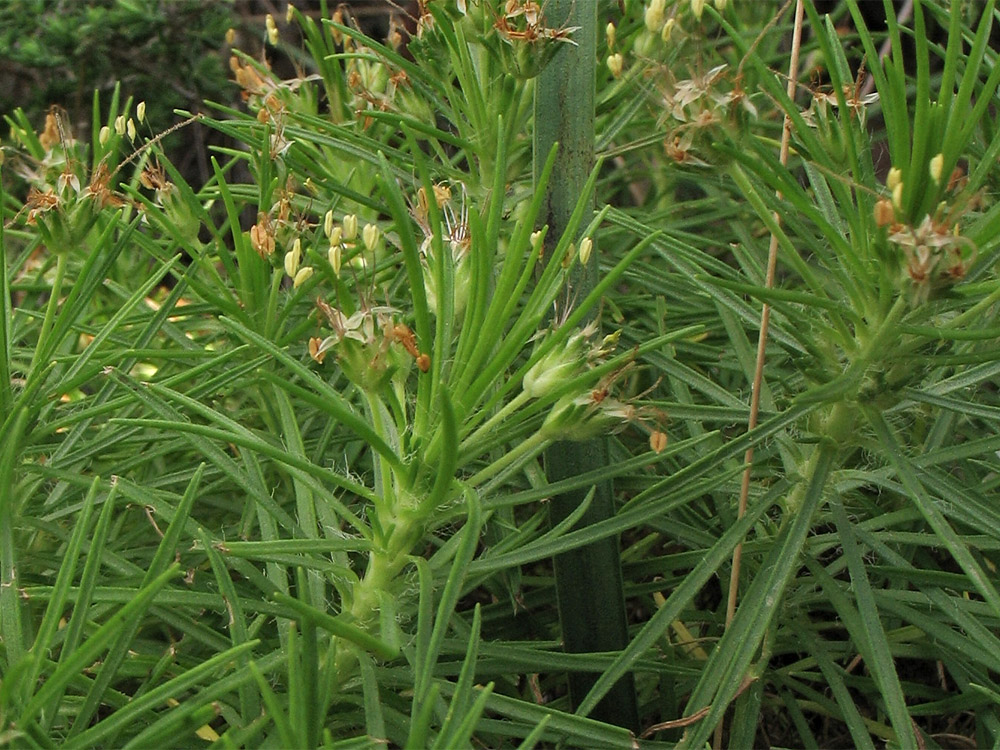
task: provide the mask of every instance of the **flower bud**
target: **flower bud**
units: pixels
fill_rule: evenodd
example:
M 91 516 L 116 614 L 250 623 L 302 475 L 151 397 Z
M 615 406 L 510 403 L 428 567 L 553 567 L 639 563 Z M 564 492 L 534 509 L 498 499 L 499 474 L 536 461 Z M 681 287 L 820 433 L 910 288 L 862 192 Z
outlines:
M 886 186 L 890 191 L 894 191 L 897 185 L 900 184 L 902 177 L 900 168 L 892 167 L 889 171 L 886 180 Z
M 617 78 L 622 74 L 623 66 L 623 56 L 619 53 L 614 53 L 616 54 L 609 55 L 606 61 L 607 67 L 614 77 Z
M 892 190 L 892 202 L 895 209 L 900 211 L 902 208 L 903 183 L 899 182 Z
M 126 119 L 124 115 L 120 115 L 115 119 L 114 126 L 115 132 L 120 136 L 125 134 L 126 130 Z
M 724 12 L 728 4 L 728 0 L 714 0 L 715 7 L 720 14 Z
M 304 266 L 298 270 L 293 280 L 293 288 L 297 288 L 312 276 L 314 272 L 313 268 L 309 266 Z
M 294 15 L 294 5 L 289 2 L 286 12 L 285 20 L 287 25 L 292 22 Z
M 331 237 L 334 225 L 334 217 L 332 209 L 326 212 L 324 216 L 324 232 L 327 237 Z
M 98 139 L 101 146 L 105 146 L 110 138 L 111 130 L 107 125 L 101 127 Z
M 672 34 L 673 29 L 676 23 L 674 18 L 671 18 L 666 21 L 661 31 L 661 38 L 663 42 L 669 42 Z
M 369 223 L 365 225 L 362 233 L 363 241 L 366 248 L 370 251 L 374 250 L 378 242 L 380 234 L 378 227 L 375 224 Z
M 136 114 L 139 123 L 143 122 L 145 118 L 146 109 L 146 105 L 145 101 L 142 101 L 137 105 Z
M 705 0 L 691 0 L 690 5 L 692 13 L 698 21 L 701 19 L 704 10 L 705 4 Z
M 232 46 L 236 39 L 236 30 L 231 27 L 226 30 L 225 36 L 225 41 L 227 45 Z
M 591 238 L 586 237 L 580 242 L 579 254 L 580 265 L 586 266 L 592 253 L 593 245 Z
M 126 125 L 126 130 L 128 137 L 130 141 L 134 141 L 137 133 L 135 123 L 132 118 L 128 118 Z
M 339 279 L 342 262 L 342 249 L 340 243 L 330 246 L 328 253 L 328 259 L 333 270 L 338 279 Z
M 943 153 L 939 153 L 930 160 L 929 167 L 930 175 L 935 184 L 939 184 L 940 182 L 944 161 Z
M 279 37 L 278 30 L 271 14 L 267 14 L 265 21 L 267 36 L 269 43 L 273 46 L 277 45 Z
M 665 0 L 651 0 L 650 5 L 645 9 L 644 20 L 646 27 L 650 32 L 655 33 L 659 32 L 664 21 L 665 4 Z
M 301 250 L 301 240 L 297 237 L 293 244 L 292 249 L 287 252 L 284 257 L 284 268 L 288 276 L 294 278 L 297 274 L 301 260 L 302 255 Z
M 616 28 L 613 22 L 609 22 L 606 27 L 606 35 L 607 45 L 609 49 L 613 49 L 616 39 Z
M 345 215 L 342 223 L 343 227 L 343 239 L 346 241 L 351 242 L 355 240 L 357 236 L 358 222 L 356 214 Z

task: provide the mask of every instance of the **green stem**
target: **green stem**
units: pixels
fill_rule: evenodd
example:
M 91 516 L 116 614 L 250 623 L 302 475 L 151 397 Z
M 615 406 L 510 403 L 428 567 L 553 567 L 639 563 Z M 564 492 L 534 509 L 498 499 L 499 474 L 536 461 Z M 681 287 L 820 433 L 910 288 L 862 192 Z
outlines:
M 36 367 L 50 349 L 48 339 L 53 325 L 61 294 L 61 289 L 65 274 L 68 253 L 63 252 L 57 254 L 57 265 L 50 295 L 46 308 L 45 314 L 39 336 L 32 358 L 26 379 L 30 380 L 37 376 Z
M 533 452 L 540 450 L 545 445 L 547 438 L 540 429 L 528 438 L 519 443 L 511 450 L 467 480 L 468 485 L 478 489 L 482 484 L 510 466 L 514 465 Z
M 594 163 L 594 115 L 598 3 L 575 0 L 549 0 L 545 5 L 546 24 L 551 27 L 578 27 L 573 36 L 574 45 L 564 45 L 540 74 L 536 83 L 534 151 L 536 181 L 553 143 L 559 143 L 559 153 L 538 224 L 550 226 L 547 239 L 560 240 L 582 195 Z M 555 582 L 565 650 L 575 653 L 621 651 L 629 644 L 618 538 L 613 536 L 555 556 Z M 548 447 L 545 458 L 546 475 L 551 483 L 609 464 L 606 438 L 573 443 L 561 442 Z M 634 680 L 630 673 L 617 683 L 591 713 L 590 717 L 638 731 L 639 720 Z M 610 482 L 601 482 L 595 488 L 595 497 L 577 527 L 590 525 L 613 517 L 615 512 Z M 590 489 L 585 487 L 552 497 L 549 521 L 554 527 L 574 511 Z M 598 256 L 595 250 L 587 266 L 572 274 L 574 294 L 583 300 L 596 284 Z M 568 675 L 571 704 L 575 710 L 596 680 L 597 674 L 575 672 Z M 589 224 L 589 214 L 580 224 Z

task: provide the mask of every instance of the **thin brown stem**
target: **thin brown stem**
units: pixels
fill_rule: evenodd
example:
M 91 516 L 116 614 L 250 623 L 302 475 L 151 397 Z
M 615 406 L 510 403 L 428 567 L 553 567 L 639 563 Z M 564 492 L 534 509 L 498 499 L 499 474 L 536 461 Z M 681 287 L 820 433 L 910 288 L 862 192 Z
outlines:
M 757 424 L 771 306 L 765 301 L 762 308 L 748 422 L 748 431 L 753 430 Z M 792 47 L 790 53 L 787 94 L 794 103 L 798 71 L 804 10 L 803 0 L 797 0 L 793 31 Z M 733 553 L 726 614 L 726 628 L 730 625 L 734 617 L 737 603 L 742 553 L 742 544 L 738 544 Z M 738 508 L 738 519 L 744 516 L 747 508 L 754 450 L 752 443 L 747 449 L 744 460 L 745 468 L 742 477 Z M 765 282 L 765 288 L 773 288 L 777 257 L 778 236 L 772 232 L 770 240 Z M 791 118 L 786 114 L 783 125 L 779 156 L 782 166 L 787 165 L 791 130 Z M 713 746 L 718 750 L 722 745 L 724 721 L 720 721 L 715 733 Z M 774 215 L 775 223 L 780 223 L 781 215 L 776 211 Z M 780 190 L 776 195 L 781 198 Z

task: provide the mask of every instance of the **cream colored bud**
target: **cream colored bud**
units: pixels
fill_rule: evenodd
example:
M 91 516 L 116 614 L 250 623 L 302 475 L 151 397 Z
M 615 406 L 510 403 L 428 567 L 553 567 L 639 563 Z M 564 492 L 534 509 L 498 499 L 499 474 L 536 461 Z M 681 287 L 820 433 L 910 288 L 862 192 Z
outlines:
M 536 247 L 541 240 L 543 235 L 542 230 L 538 230 L 530 234 L 530 242 L 532 247 Z
M 334 216 L 332 210 L 328 210 L 324 216 L 324 232 L 327 237 L 331 237 L 334 226 Z
M 267 14 L 265 22 L 266 26 L 267 38 L 269 42 L 272 46 L 276 46 L 278 42 L 279 36 L 278 30 L 271 14 Z
M 337 244 L 330 247 L 328 253 L 328 260 L 336 276 L 339 278 L 342 262 L 342 249 L 340 244 Z
M 606 27 L 606 35 L 607 45 L 609 49 L 613 49 L 616 41 L 616 28 L 613 22 L 609 22 Z
M 673 30 L 675 26 L 676 22 L 674 18 L 671 18 L 666 21 L 661 31 L 661 39 L 665 42 L 669 42 Z
M 145 101 L 141 101 L 137 106 L 136 112 L 136 116 L 139 123 L 144 122 L 146 110 L 146 105 Z
M 622 74 L 624 60 L 622 55 L 620 53 L 616 53 L 609 56 L 606 61 L 608 68 L 614 77 L 617 78 Z
M 124 115 L 120 115 L 115 119 L 114 126 L 115 132 L 120 136 L 125 134 L 126 130 L 126 119 Z
M 288 276 L 294 278 L 297 274 L 300 264 L 302 255 L 301 250 L 301 240 L 297 237 L 293 244 L 292 249 L 287 252 L 284 257 L 284 268 Z
M 286 12 L 285 20 L 287 25 L 292 22 L 294 15 L 294 5 L 289 2 Z
M 331 247 L 337 245 L 339 246 L 341 244 L 343 231 L 341 226 L 338 225 L 333 227 L 332 231 L 329 236 L 329 242 Z
M 590 258 L 593 248 L 593 243 L 590 237 L 586 237 L 580 242 L 579 253 L 580 264 L 586 266 Z
M 366 248 L 370 251 L 373 251 L 378 242 L 380 234 L 378 228 L 375 224 L 369 223 L 365 225 L 362 233 L 363 241 Z
M 898 182 L 892 190 L 892 201 L 894 208 L 898 211 L 902 209 L 903 182 Z
M 231 27 L 226 30 L 225 36 L 225 40 L 226 44 L 232 46 L 236 39 L 236 30 Z
M 894 191 L 896 187 L 901 181 L 902 177 L 900 168 L 892 167 L 889 171 L 886 180 L 886 186 L 890 191 Z
M 714 0 L 715 7 L 720 14 L 724 12 L 728 4 L 728 0 Z
M 704 9 L 705 5 L 705 0 L 691 0 L 690 5 L 692 13 L 698 21 L 700 20 L 703 14 Z
M 126 125 L 126 130 L 128 137 L 130 141 L 134 141 L 137 133 L 135 123 L 132 118 L 128 118 Z
M 939 153 L 930 160 L 929 167 L 930 175 L 935 184 L 939 184 L 940 182 L 942 172 L 944 163 L 944 158 L 943 153 Z
M 101 146 L 105 146 L 110 138 L 111 130 L 107 125 L 101 127 L 98 139 Z
M 665 0 L 652 0 L 649 6 L 645 9 L 644 16 L 644 20 L 646 27 L 650 32 L 655 33 L 659 32 L 664 21 L 665 4 Z
M 304 266 L 298 270 L 293 280 L 293 288 L 297 288 L 307 281 L 314 273 L 314 269 L 310 266 Z
M 350 242 L 355 240 L 357 236 L 358 224 L 357 216 L 353 214 L 345 216 L 342 223 L 343 227 L 343 239 Z

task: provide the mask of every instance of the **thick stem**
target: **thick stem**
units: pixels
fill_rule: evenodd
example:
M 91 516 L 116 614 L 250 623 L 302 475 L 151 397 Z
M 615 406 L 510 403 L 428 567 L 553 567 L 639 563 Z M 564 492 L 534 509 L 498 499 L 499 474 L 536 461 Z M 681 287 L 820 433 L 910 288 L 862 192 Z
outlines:
M 536 180 L 553 143 L 559 142 L 559 155 L 539 222 L 549 225 L 548 239 L 559 241 L 582 194 L 594 161 L 594 110 L 598 3 L 575 0 L 550 0 L 544 5 L 547 26 L 579 27 L 573 36 L 574 45 L 564 44 L 536 81 L 534 151 Z M 565 649 L 570 652 L 620 651 L 628 645 L 628 636 L 618 537 L 610 537 L 555 557 L 555 582 Z M 609 463 L 606 438 L 573 443 L 556 443 L 548 449 L 544 460 L 549 481 L 565 479 Z M 630 674 L 617 683 L 591 713 L 592 717 L 637 731 L 639 722 L 634 680 Z M 601 482 L 595 489 L 595 496 L 579 526 L 590 525 L 615 515 L 610 482 Z M 554 525 L 566 518 L 587 495 L 587 487 L 552 497 L 549 521 Z M 597 273 L 597 252 L 572 280 L 574 294 L 582 299 L 595 285 Z M 570 700 L 575 709 L 593 685 L 597 675 L 586 673 L 569 674 Z

